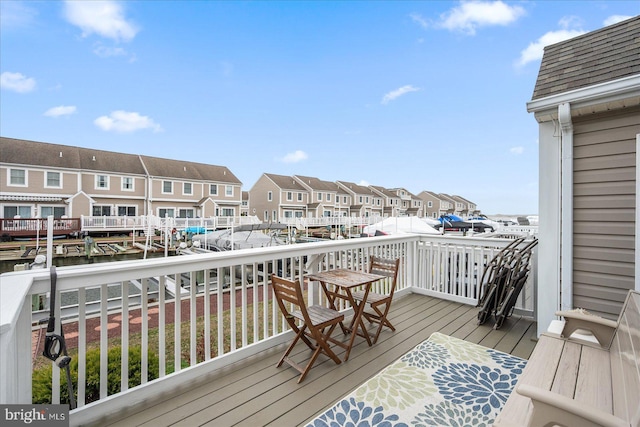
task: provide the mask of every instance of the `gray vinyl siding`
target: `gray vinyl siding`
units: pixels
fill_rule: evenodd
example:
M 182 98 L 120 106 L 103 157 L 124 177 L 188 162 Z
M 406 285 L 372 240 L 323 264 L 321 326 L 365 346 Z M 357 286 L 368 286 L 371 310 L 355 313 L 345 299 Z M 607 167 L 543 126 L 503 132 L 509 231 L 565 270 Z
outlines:
M 580 307 L 609 318 L 617 318 L 628 290 L 634 288 L 635 245 L 636 171 L 636 134 L 640 133 L 640 108 L 634 107 L 621 112 L 596 115 L 574 119 L 574 190 L 573 303 L 575 307 Z

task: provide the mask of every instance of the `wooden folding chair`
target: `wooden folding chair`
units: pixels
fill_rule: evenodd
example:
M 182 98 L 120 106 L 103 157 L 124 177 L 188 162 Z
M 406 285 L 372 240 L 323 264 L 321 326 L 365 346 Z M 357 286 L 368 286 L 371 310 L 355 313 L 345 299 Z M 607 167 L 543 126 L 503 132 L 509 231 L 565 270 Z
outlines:
M 383 327 L 386 326 L 395 332 L 395 328 L 390 322 L 387 317 L 391 304 L 397 281 L 397 277 L 399 268 L 400 258 L 393 260 L 375 256 L 370 256 L 370 273 L 386 276 L 391 283 L 388 292 L 383 294 L 370 291 L 367 296 L 366 303 L 374 312 L 365 310 L 362 315 L 371 323 L 377 323 L 378 327 L 372 342 L 376 343 Z M 354 300 L 359 304 L 364 300 L 364 291 L 355 291 L 353 295 Z
M 277 365 L 279 368 L 284 361 L 301 373 L 298 384 L 304 379 L 320 353 L 327 354 L 337 365 L 342 362 L 330 348 L 328 342 L 331 334 L 338 324 L 344 320 L 344 315 L 337 311 L 323 306 L 315 305 L 307 307 L 303 297 L 302 288 L 299 280 L 291 281 L 272 274 L 271 281 L 275 297 L 281 311 L 289 325 L 296 335 Z M 312 356 L 304 368 L 289 358 L 289 355 L 300 338 L 313 352 Z

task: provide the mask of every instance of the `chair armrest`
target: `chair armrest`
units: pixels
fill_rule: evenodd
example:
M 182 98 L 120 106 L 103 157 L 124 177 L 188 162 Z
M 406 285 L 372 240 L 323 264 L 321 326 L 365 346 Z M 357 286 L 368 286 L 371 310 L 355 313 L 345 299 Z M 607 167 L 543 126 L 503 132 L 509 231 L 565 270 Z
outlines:
M 521 395 L 531 398 L 533 407 L 529 426 L 534 427 L 550 425 L 556 424 L 562 426 L 582 426 L 627 427 L 631 427 L 630 423 L 620 418 L 602 411 L 580 403 L 571 398 L 527 384 L 522 384 L 516 387 L 516 391 Z
M 613 337 L 618 325 L 616 321 L 609 320 L 596 315 L 589 314 L 580 310 L 557 311 L 556 316 L 562 316 L 565 320 L 564 328 L 561 333 L 561 337 L 568 338 L 575 332 L 580 329 L 590 331 L 596 338 L 602 347 L 606 349 L 610 347 Z

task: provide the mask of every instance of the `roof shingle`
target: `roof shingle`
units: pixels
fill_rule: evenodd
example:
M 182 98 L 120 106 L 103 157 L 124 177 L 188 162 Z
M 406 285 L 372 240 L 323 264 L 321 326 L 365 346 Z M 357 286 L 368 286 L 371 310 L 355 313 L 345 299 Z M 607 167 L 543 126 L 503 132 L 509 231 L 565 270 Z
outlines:
M 532 97 L 533 100 L 614 80 L 633 75 L 640 74 L 640 15 L 607 27 L 574 38 L 569 40 L 545 47 L 540 69 Z

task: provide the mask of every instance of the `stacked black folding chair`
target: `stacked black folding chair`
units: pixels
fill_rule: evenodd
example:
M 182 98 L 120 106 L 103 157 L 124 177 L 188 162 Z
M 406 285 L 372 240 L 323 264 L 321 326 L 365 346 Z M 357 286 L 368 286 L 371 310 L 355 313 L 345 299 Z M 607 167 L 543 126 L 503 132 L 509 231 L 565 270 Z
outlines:
M 502 289 L 502 293 L 498 297 L 494 314 L 495 320 L 494 329 L 499 329 L 505 320 L 512 315 L 515 304 L 522 289 L 527 281 L 531 266 L 531 258 L 533 250 L 539 241 L 535 238 L 520 249 L 514 258 L 510 271 L 510 276 L 506 284 Z
M 501 327 L 505 319 L 511 316 L 516 301 L 522 288 L 527 281 L 532 251 L 537 244 L 537 238 L 527 242 L 524 238 L 517 238 L 499 252 L 490 262 L 485 269 L 482 277 L 477 306 L 481 308 L 478 314 L 478 325 L 484 324 L 492 314 L 496 320 L 494 329 Z

